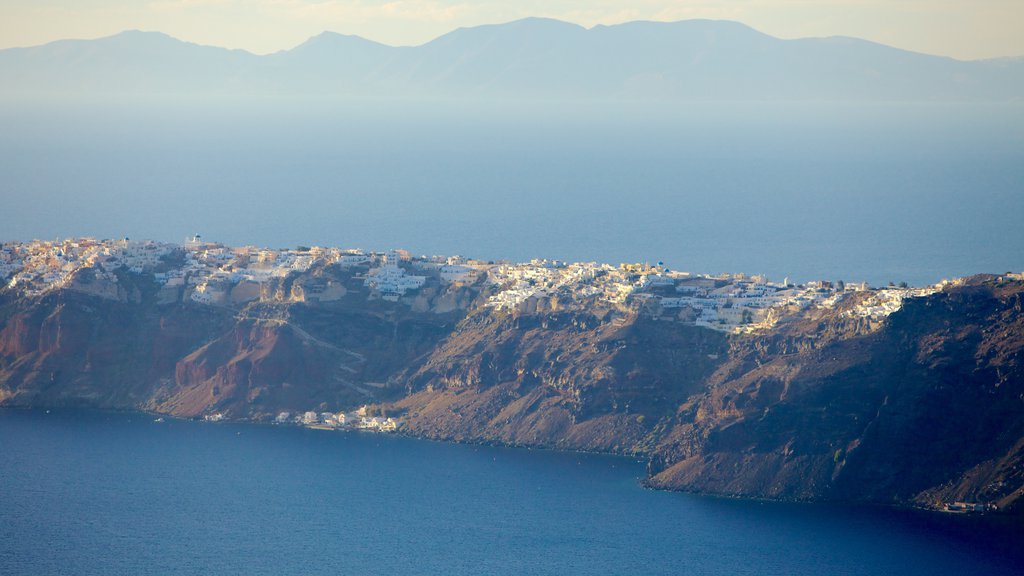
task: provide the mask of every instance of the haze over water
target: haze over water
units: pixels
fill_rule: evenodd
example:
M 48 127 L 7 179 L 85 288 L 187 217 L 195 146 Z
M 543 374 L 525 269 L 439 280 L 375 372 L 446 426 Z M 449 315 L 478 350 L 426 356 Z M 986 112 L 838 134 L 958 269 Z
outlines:
M 0 190 L 5 208 L 0 214 L 2 240 L 92 235 L 180 241 L 196 231 L 215 241 L 276 247 L 319 245 L 381 249 L 404 247 L 417 254 L 458 254 L 486 259 L 553 258 L 578 261 L 663 261 L 673 270 L 764 273 L 777 280 L 841 279 L 922 284 L 960 275 L 1024 269 L 1024 106 L 979 104 L 651 103 L 496 102 L 430 103 L 212 98 L 199 105 L 169 98 L 141 103 L 125 100 L 63 104 L 16 101 L 0 106 Z
M 625 458 L 447 444 L 367 434 L 318 431 L 299 428 L 169 421 L 155 424 L 151 415 L 85 412 L 0 410 L 0 500 L 0 564 L 16 574 L 192 574 L 197 572 L 257 574 L 360 573 L 439 574 L 607 574 L 908 575 L 1017 574 L 1024 559 L 1014 546 L 1015 528 L 969 518 L 879 509 L 734 501 L 644 490 L 638 485 L 644 466 Z

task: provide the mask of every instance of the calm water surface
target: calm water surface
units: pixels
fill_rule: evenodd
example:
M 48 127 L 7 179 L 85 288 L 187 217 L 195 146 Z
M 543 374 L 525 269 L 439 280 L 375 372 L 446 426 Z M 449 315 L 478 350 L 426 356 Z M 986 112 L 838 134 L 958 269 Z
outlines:
M 773 279 L 927 283 L 968 274 L 1024 269 L 1024 104 L 988 105 L 918 104 L 612 104 L 495 102 L 486 104 L 241 100 L 205 101 L 7 102 L 0 98 L 0 241 L 91 235 L 101 238 L 128 236 L 180 242 L 193 233 L 228 244 L 285 247 L 320 245 L 383 250 L 401 246 L 417 254 L 458 254 L 486 259 L 529 260 L 535 258 L 608 262 L 663 261 L 675 271 L 766 273 Z
M 1018 530 L 957 518 L 887 510 L 743 502 L 643 490 L 638 485 L 644 466 L 624 458 L 445 444 L 384 436 L 247 425 L 169 421 L 157 424 L 147 415 L 54 411 L 50 413 L 0 410 L 0 574 L 309 574 L 314 573 L 429 574 L 664 574 L 907 575 L 1020 574 L 1024 569 Z

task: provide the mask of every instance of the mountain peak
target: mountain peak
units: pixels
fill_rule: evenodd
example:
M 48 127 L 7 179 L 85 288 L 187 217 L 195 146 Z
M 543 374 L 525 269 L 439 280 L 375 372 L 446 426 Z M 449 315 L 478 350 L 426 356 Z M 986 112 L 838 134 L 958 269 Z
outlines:
M 444 45 L 454 42 L 459 42 L 469 39 L 473 41 L 483 38 L 510 38 L 517 37 L 525 41 L 535 40 L 540 37 L 554 37 L 584 32 L 587 30 L 580 25 L 555 19 L 536 17 L 528 17 L 508 22 L 459 28 L 428 42 L 422 46 Z
M 146 30 L 130 29 L 108 36 L 97 39 L 96 42 L 111 43 L 119 43 L 172 44 L 193 44 L 191 43 L 171 36 L 163 32 Z
M 394 48 L 359 36 L 343 34 L 331 31 L 324 31 L 312 37 L 290 50 L 284 50 L 276 53 L 277 56 L 289 58 L 304 58 L 322 61 L 329 61 L 341 58 L 350 59 L 360 55 L 366 56 L 368 54 L 389 51 Z
M 339 45 L 347 43 L 354 44 L 370 44 L 384 46 L 383 44 L 355 35 L 344 34 L 332 31 L 324 31 L 311 37 L 295 48 L 300 48 L 304 46 L 331 45 Z
M 118 38 L 116 37 L 132 38 L 153 37 L 174 38 L 163 32 L 150 30 L 132 29 L 127 29 L 107 37 L 108 38 Z
M 521 27 L 553 27 L 565 29 L 583 29 L 583 26 L 574 23 L 547 17 L 527 17 L 511 21 L 504 24 L 497 24 L 494 26 Z

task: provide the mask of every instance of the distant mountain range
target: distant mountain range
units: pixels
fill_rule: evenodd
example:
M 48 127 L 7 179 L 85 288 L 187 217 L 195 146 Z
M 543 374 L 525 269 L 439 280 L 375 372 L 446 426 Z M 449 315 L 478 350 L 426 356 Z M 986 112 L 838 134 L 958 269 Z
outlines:
M 0 94 L 214 94 L 329 95 L 363 97 L 572 98 L 664 100 L 814 100 L 1009 101 L 1024 98 L 1024 58 L 968 61 L 911 52 L 854 38 L 839 37 L 784 40 L 768 36 L 742 24 L 726 21 L 635 22 L 589 28 L 555 20 L 531 18 L 509 23 L 458 29 L 418 47 L 392 47 L 357 37 L 325 32 L 292 49 L 262 56 L 243 51 L 191 44 L 157 32 L 129 31 L 97 40 L 63 40 L 35 47 L 0 50 Z

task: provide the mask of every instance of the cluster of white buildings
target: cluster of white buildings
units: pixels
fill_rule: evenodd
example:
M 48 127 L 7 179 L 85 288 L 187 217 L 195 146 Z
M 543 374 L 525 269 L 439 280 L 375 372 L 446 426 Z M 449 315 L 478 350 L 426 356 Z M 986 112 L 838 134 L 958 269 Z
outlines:
M 364 285 L 375 290 L 386 300 L 396 301 L 407 292 L 421 288 L 427 280 L 426 276 L 408 274 L 400 265 L 403 258 L 410 260 L 407 254 L 403 254 L 395 249 L 386 253 L 380 262 L 380 266 L 371 269 L 364 281 Z
M 16 289 L 29 296 L 38 296 L 59 288 L 73 288 L 95 292 L 99 295 L 116 295 L 117 271 L 125 271 L 138 274 L 150 272 L 160 266 L 164 258 L 181 247 L 175 245 L 151 241 L 132 241 L 127 238 L 116 240 L 97 240 L 93 238 L 76 238 L 61 240 L 4 243 L 0 247 L 0 284 L 9 289 Z M 78 273 L 88 268 L 91 273 L 87 280 Z
M 274 299 L 261 289 L 269 281 L 307 272 L 314 267 L 324 268 L 334 266 L 358 279 L 370 292 L 370 296 L 395 301 L 420 289 L 433 277 L 443 285 L 460 285 L 474 282 L 479 274 L 478 269 L 460 258 L 428 257 L 415 258 L 402 249 L 383 252 L 365 252 L 361 250 L 317 247 L 279 250 L 250 247 L 235 248 L 204 242 L 197 236 L 185 244 L 186 261 L 183 267 L 166 274 L 167 278 L 157 278 L 169 285 L 184 285 L 191 300 L 203 304 L 232 305 L 256 299 Z M 303 278 L 300 282 L 301 294 L 294 290 L 284 297 L 288 299 L 317 300 L 321 302 L 339 299 L 347 293 L 341 279 L 327 275 L 315 279 Z
M 396 432 L 400 426 L 399 421 L 389 417 L 368 416 L 365 406 L 352 413 L 339 412 L 335 413 L 325 412 L 306 411 L 301 413 L 293 414 L 287 411 L 279 413 L 275 419 L 276 424 L 292 424 L 321 429 L 338 429 L 342 430 L 349 429 L 382 432 Z
M 230 247 L 218 243 L 206 242 L 197 234 L 183 245 L 184 262 L 181 266 L 156 276 L 157 281 L 172 289 L 184 288 L 186 296 L 193 302 L 212 305 L 232 305 L 260 299 L 264 296 L 262 286 L 269 281 L 307 272 L 317 263 L 329 264 L 339 261 L 343 255 L 342 250 L 318 248 L 320 247 L 274 250 L 250 246 Z
M 944 282 L 931 287 L 919 288 L 887 288 L 876 290 L 846 313 L 848 315 L 876 319 L 884 318 L 901 309 L 905 299 L 926 296 L 938 291 L 949 282 Z
M 628 264 L 568 263 L 555 260 L 534 260 L 525 263 L 485 262 L 458 257 L 413 257 L 407 251 L 369 252 L 317 247 L 275 250 L 250 246 L 232 247 L 205 241 L 198 234 L 181 245 L 149 241 L 77 239 L 0 244 L 0 285 L 35 296 L 60 287 L 89 291 L 102 295 L 117 295 L 118 273 L 151 274 L 165 302 L 188 300 L 199 304 L 233 306 L 256 300 L 334 301 L 346 295 L 345 278 L 338 274 L 319 274 L 332 265 L 368 290 L 368 297 L 397 301 L 429 284 L 443 288 L 476 285 L 487 292 L 487 306 L 504 312 L 533 313 L 599 302 L 610 306 L 641 311 L 652 316 L 727 331 L 749 331 L 771 326 L 787 313 L 812 306 L 834 307 L 852 293 L 869 291 L 846 314 L 880 319 L 900 309 L 905 299 L 927 295 L 943 287 L 868 289 L 867 285 L 818 282 L 797 285 L 771 282 L 762 276 L 730 275 L 698 275 L 666 269 L 663 264 Z M 295 279 L 287 294 L 278 288 L 286 277 Z M 87 282 L 78 275 L 84 269 L 92 269 Z
M 785 285 L 772 284 L 762 277 L 747 277 L 742 275 L 713 277 L 668 270 L 663 265 L 625 264 L 615 267 L 605 264 L 535 260 L 528 263 L 497 266 L 488 271 L 488 281 L 498 288 L 487 304 L 497 309 L 526 312 L 542 309 L 562 308 L 590 301 L 600 301 L 613 306 L 638 307 L 655 316 L 671 318 L 717 329 L 729 329 L 762 321 L 768 316 L 763 312 L 774 306 L 796 300 L 812 301 L 818 297 L 815 292 L 784 293 Z
M 751 331 L 770 327 L 787 314 L 811 307 L 833 307 L 853 293 L 872 291 L 865 283 L 833 283 L 820 281 L 797 285 L 784 281 L 778 284 L 762 276 L 732 275 L 700 275 L 669 270 L 662 265 L 626 264 L 615 267 L 605 264 L 535 260 L 528 263 L 496 265 L 488 269 L 487 281 L 496 288 L 487 304 L 495 309 L 524 313 L 565 308 L 591 301 L 601 301 L 609 305 L 639 309 L 649 315 L 724 331 L 737 332 Z M 849 314 L 880 319 L 899 309 L 904 299 L 928 295 L 940 289 L 942 284 L 926 288 L 890 288 L 876 291 L 853 306 Z
M 555 260 L 533 260 L 528 263 L 512 264 L 503 264 L 491 267 L 487 272 L 487 282 L 498 290 L 488 299 L 488 305 L 500 310 L 518 311 L 533 311 L 538 301 L 554 299 L 564 304 L 598 298 L 611 302 L 624 302 L 635 288 L 621 271 L 607 264 L 585 263 L 567 263 Z
M 337 266 L 341 270 L 362 279 L 372 296 L 394 301 L 421 288 L 431 277 L 442 285 L 469 285 L 480 277 L 483 264 L 458 257 L 412 257 L 405 251 L 372 252 L 316 247 L 275 250 L 251 246 L 233 247 L 206 241 L 196 234 L 180 245 L 150 241 L 75 239 L 0 244 L 0 286 L 15 289 L 29 296 L 37 296 L 59 288 L 87 289 L 72 280 L 84 269 L 90 269 L 91 291 L 98 291 L 100 287 L 115 295 L 119 272 L 151 275 L 168 301 L 186 300 L 205 305 L 237 305 L 254 300 L 276 298 L 326 301 L 339 299 L 347 292 L 338 276 L 303 277 L 289 295 L 268 295 L 264 289 L 272 281 L 301 276 L 315 267 Z

